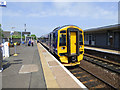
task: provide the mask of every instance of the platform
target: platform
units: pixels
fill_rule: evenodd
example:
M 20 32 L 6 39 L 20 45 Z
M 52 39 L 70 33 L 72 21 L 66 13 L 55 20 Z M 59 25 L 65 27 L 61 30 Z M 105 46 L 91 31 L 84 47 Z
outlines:
M 85 49 L 93 50 L 102 52 L 107 53 L 120 55 L 120 51 L 115 50 L 105 49 L 93 47 L 84 46 Z
M 38 43 L 37 45 L 36 43 L 34 47 L 22 46 L 17 47 L 17 51 L 18 55 L 17 57 L 12 56 L 8 58 L 4 59 L 9 63 L 4 69 L 2 73 L 2 88 L 78 88 L 87 90 L 87 88 L 75 77 L 55 58 L 40 44 Z
M 38 50 L 40 51 L 40 55 L 42 64 L 45 77 L 47 88 L 54 88 L 57 86 L 58 88 L 81 88 L 86 89 L 86 87 L 76 78 L 65 68 L 62 64 L 47 51 L 41 44 L 38 44 Z M 52 82 L 55 81 L 53 82 L 57 84 L 56 85 L 56 86 L 53 86 L 51 85 L 55 85 L 56 84 L 54 84 L 50 83 Z M 49 76 L 50 75 L 52 76 Z
M 9 62 L 7 65 L 4 65 L 4 69 L 2 73 L 2 88 L 46 88 L 46 85 L 43 72 L 40 59 L 36 43 L 34 47 L 22 46 L 17 46 L 17 52 L 18 56 L 17 57 L 11 56 L 8 58 L 4 59 L 4 61 Z M 13 50 L 15 48 L 12 48 L 9 50 Z M 12 51 L 10 52 L 15 52 L 13 51 Z

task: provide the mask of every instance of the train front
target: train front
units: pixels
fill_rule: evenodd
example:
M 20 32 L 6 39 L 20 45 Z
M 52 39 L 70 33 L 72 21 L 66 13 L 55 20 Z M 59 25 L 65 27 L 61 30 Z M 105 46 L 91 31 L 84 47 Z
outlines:
M 81 60 L 83 59 L 84 49 L 84 35 L 83 30 L 76 26 L 69 26 L 65 27 L 59 30 L 58 33 L 58 44 L 59 42 L 58 46 L 57 50 L 58 48 L 58 56 L 59 56 L 61 61 L 64 66 L 72 66 L 79 65 Z

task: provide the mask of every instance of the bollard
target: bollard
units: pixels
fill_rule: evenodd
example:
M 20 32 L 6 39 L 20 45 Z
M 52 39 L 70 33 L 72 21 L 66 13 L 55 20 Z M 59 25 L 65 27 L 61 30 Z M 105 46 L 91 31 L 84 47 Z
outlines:
M 18 54 L 16 52 L 16 43 L 14 43 L 15 50 L 15 54 L 12 56 L 17 56 Z
M 9 47 L 9 42 L 5 42 L 3 45 L 2 50 L 3 48 L 3 56 L 5 57 L 9 57 L 10 56 Z

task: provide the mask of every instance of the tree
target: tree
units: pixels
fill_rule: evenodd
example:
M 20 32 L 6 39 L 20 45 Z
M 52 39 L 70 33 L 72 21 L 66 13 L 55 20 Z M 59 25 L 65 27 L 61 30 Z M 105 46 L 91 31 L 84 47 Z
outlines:
M 17 34 L 13 35 L 12 34 L 12 38 L 21 38 L 21 32 L 17 32 Z M 26 36 L 22 36 L 23 40 L 25 37 Z M 11 36 L 10 35 L 10 37 L 11 37 Z
M 2 34 L 3 31 L 1 27 L 1 23 L 0 26 L 0 38 L 3 37 L 5 36 Z
M 36 35 L 34 34 L 30 35 L 36 40 Z
M 31 36 L 29 34 L 26 36 Z

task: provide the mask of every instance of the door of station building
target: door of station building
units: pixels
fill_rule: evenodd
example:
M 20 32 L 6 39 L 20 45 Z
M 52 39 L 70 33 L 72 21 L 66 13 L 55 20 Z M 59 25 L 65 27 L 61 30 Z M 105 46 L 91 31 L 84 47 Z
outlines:
M 70 53 L 72 54 L 76 54 L 76 32 L 70 32 Z
M 108 45 L 111 47 L 113 47 L 113 45 L 114 33 L 112 32 L 108 32 Z
M 93 44 L 92 43 L 92 35 L 89 35 L 89 45 Z
M 119 33 L 119 53 L 120 51 L 120 31 Z

